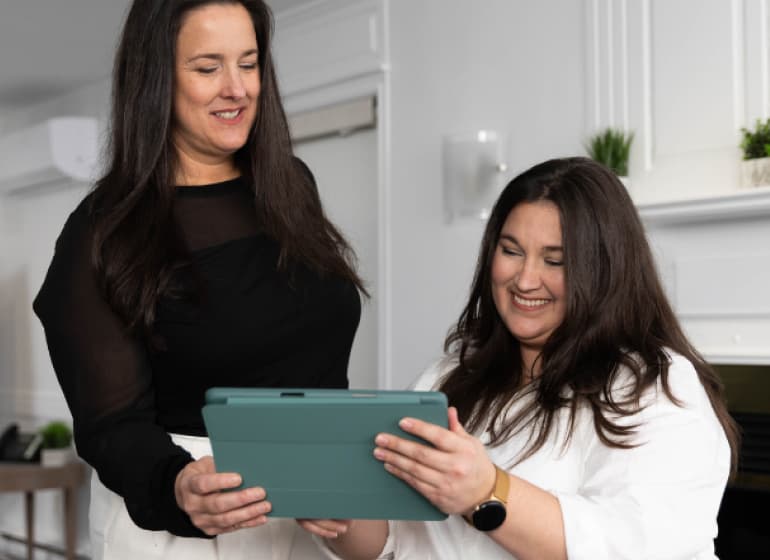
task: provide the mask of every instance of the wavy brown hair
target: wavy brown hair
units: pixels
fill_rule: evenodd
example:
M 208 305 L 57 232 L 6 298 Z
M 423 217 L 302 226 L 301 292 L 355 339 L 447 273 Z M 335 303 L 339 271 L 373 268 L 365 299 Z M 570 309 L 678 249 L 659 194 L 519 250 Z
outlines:
M 349 280 L 366 293 L 354 267 L 355 257 L 344 237 L 325 216 L 312 176 L 294 156 L 285 113 L 281 102 L 271 54 L 272 14 L 263 0 L 134 0 L 128 13 L 116 55 L 113 73 L 111 121 L 106 173 L 97 182 L 91 198 L 94 233 L 91 257 L 110 306 L 123 318 L 129 328 L 150 333 L 159 297 L 174 290 L 174 272 L 187 260 L 177 236 L 172 215 L 176 155 L 172 140 L 174 69 L 177 36 L 186 13 L 209 4 L 241 4 L 249 12 L 256 33 L 261 84 L 255 124 L 246 144 L 234 154 L 236 163 L 253 188 L 257 219 L 266 233 L 278 241 L 281 248 L 280 267 L 299 261 L 321 274 L 332 274 Z
M 666 396 L 679 405 L 668 384 L 669 350 L 684 356 L 692 363 L 730 443 L 733 471 L 737 464 L 738 430 L 727 410 L 721 380 L 688 341 L 663 291 L 639 215 L 623 185 L 609 169 L 586 158 L 553 159 L 535 166 L 513 179 L 502 192 L 491 213 L 483 237 L 469 300 L 445 342 L 445 351 L 458 360 L 456 366 L 443 378 L 441 387 L 469 430 L 489 429 L 492 445 L 498 445 L 525 429 L 530 430 L 529 444 L 517 458 L 520 462 L 541 448 L 553 430 L 557 412 L 566 407 L 569 411 L 569 428 L 565 444 L 572 435 L 578 408 L 585 402 L 592 410 L 594 426 L 600 440 L 610 447 L 627 448 L 636 426 L 623 425 L 611 418 L 631 415 L 639 410 L 641 395 L 660 381 Z M 519 344 L 501 320 L 492 298 L 490 270 L 502 227 L 512 209 L 523 202 L 551 201 L 558 209 L 562 228 L 566 290 L 566 317 L 547 340 L 538 359 L 542 370 L 535 384 L 525 387 Z M 612 391 L 613 383 L 622 369 L 630 372 L 634 382 L 630 391 L 621 397 Z M 535 397 L 499 425 L 512 401 L 532 390 Z

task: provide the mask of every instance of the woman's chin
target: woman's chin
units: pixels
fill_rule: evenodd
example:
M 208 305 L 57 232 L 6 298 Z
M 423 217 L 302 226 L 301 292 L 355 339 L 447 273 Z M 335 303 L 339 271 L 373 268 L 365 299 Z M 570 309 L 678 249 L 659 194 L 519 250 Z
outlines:
M 240 149 L 246 145 L 247 139 L 245 136 L 244 138 L 240 139 L 229 140 L 221 143 L 216 146 L 216 150 L 221 153 L 228 155 L 232 155 Z

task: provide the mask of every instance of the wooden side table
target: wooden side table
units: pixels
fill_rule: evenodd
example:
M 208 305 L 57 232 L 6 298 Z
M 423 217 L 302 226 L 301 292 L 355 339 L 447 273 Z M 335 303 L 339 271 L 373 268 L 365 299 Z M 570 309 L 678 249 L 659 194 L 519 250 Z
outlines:
M 0 492 L 21 491 L 25 493 L 25 508 L 27 539 L 27 560 L 33 560 L 34 554 L 34 492 L 38 490 L 59 488 L 63 490 L 64 499 L 65 537 L 66 556 L 67 560 L 75 560 L 77 532 L 77 491 L 85 477 L 85 465 L 78 460 L 65 465 L 56 467 L 45 467 L 38 464 L 0 462 Z

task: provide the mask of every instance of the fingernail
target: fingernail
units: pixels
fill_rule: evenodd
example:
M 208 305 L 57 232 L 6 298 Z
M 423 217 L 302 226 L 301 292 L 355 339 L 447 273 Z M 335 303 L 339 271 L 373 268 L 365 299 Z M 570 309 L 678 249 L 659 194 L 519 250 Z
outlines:
M 236 486 L 241 484 L 241 477 L 238 475 L 234 475 L 228 478 L 228 484 L 233 485 L 231 486 Z
M 408 429 L 412 427 L 413 426 L 413 422 L 409 419 L 408 418 L 404 418 L 399 422 L 399 426 L 402 428 Z
M 374 456 L 378 459 L 383 459 L 384 457 L 384 452 L 383 450 L 379 448 L 375 448 L 374 452 Z
M 386 445 L 387 443 L 387 438 L 384 434 L 380 434 L 375 438 L 375 442 L 379 445 Z

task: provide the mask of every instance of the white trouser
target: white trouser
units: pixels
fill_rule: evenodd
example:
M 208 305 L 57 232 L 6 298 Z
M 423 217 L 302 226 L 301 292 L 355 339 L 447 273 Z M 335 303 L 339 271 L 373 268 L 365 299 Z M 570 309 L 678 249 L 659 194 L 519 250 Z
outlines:
M 177 537 L 165 531 L 147 531 L 136 526 L 130 518 L 122 498 L 105 487 L 93 472 L 91 482 L 91 498 L 89 514 L 91 543 L 93 560 L 311 560 L 324 557 L 308 534 L 291 519 L 269 518 L 268 523 L 260 527 L 243 529 L 211 539 Z M 190 452 L 195 459 L 212 454 L 208 438 L 171 434 L 173 441 Z

